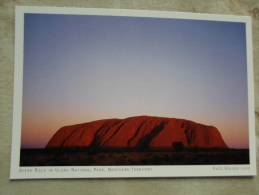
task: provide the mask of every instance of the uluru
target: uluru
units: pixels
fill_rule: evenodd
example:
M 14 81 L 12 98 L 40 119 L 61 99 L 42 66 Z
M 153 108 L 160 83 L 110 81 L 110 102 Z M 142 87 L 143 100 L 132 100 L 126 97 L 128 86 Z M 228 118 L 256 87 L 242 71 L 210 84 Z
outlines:
M 211 149 L 215 148 L 222 149 L 228 149 L 228 147 L 224 141 L 219 131 L 216 127 L 197 123 L 189 120 L 172 118 L 147 116 L 136 116 L 123 119 L 107 119 L 62 127 L 56 132 L 47 144 L 45 148 L 68 148 L 81 147 L 101 149 L 109 149 L 113 148 L 128 149 L 171 149 L 180 145 L 182 148 L 200 148 Z

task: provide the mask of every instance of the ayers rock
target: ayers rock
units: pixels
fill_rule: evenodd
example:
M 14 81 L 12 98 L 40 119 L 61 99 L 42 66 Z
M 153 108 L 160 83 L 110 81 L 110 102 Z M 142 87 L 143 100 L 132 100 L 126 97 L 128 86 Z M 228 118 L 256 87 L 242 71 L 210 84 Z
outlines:
M 185 148 L 228 148 L 217 128 L 212 126 L 208 126 L 187 120 L 181 119 L 159 117 L 143 116 L 137 116 L 124 119 L 111 119 L 101 120 L 80 124 L 63 127 L 57 131 L 47 144 L 46 148 L 79 147 L 84 147 L 106 149 L 113 148 L 130 149 L 159 149 L 157 148 L 172 149 L 173 143 L 180 143 Z

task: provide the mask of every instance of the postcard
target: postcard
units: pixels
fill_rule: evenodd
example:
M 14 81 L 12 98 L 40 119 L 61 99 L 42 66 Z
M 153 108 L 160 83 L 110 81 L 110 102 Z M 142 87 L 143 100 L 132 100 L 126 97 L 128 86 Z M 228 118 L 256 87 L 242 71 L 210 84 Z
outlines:
M 98 178 L 198 177 L 229 176 L 256 176 L 255 128 L 254 111 L 252 44 L 251 18 L 247 16 L 237 16 L 134 10 L 74 8 L 26 7 L 16 8 L 15 27 L 15 63 L 13 120 L 11 166 L 10 179 Z

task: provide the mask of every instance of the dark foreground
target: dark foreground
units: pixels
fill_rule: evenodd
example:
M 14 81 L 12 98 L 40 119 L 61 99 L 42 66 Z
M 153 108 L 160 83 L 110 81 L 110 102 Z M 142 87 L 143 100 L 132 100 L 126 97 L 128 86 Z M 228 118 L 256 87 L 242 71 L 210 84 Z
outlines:
M 214 149 L 198 150 L 197 149 L 176 151 L 110 151 L 91 151 L 84 149 L 21 149 L 20 166 L 91 166 L 114 165 L 206 165 L 245 164 L 249 164 L 249 149 L 224 149 L 218 150 Z

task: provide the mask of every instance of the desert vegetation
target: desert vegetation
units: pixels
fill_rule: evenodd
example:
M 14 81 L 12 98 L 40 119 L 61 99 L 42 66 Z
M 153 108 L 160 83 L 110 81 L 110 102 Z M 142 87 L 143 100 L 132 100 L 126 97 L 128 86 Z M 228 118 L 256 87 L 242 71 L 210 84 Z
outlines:
M 127 165 L 203 165 L 238 164 L 249 164 L 249 149 L 186 149 L 167 151 L 161 151 L 159 150 L 155 151 L 145 150 L 141 151 L 119 150 L 98 150 L 83 148 L 61 148 L 57 149 L 21 149 L 20 166 L 82 166 Z

